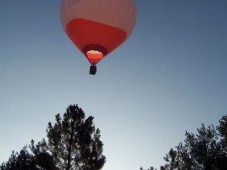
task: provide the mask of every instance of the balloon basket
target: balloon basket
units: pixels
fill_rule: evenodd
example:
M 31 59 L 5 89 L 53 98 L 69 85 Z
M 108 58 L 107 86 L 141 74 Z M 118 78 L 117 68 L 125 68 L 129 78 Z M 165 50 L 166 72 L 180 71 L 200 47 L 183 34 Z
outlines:
M 97 69 L 95 65 L 91 65 L 90 67 L 90 71 L 89 74 L 94 75 L 96 74 Z

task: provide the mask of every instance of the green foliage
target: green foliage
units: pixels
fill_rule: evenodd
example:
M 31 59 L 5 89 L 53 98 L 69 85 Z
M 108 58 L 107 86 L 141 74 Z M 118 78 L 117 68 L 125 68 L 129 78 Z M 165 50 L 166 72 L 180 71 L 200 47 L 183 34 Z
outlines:
M 0 167 L 1 170 L 16 170 L 20 169 L 27 170 L 39 170 L 43 169 L 50 170 L 58 170 L 62 169 L 69 170 L 73 169 L 76 170 L 98 170 L 102 168 L 105 163 L 106 157 L 102 155 L 103 149 L 103 144 L 100 140 L 100 130 L 95 128 L 93 121 L 94 118 L 90 116 L 86 120 L 84 111 L 76 105 L 70 105 L 62 117 L 58 114 L 56 115 L 55 120 L 55 124 L 48 123 L 47 132 L 47 141 L 44 139 L 36 144 L 32 139 L 31 143 L 29 148 L 31 152 L 28 152 L 27 147 L 23 148 L 20 153 L 13 152 L 7 163 L 3 163 Z

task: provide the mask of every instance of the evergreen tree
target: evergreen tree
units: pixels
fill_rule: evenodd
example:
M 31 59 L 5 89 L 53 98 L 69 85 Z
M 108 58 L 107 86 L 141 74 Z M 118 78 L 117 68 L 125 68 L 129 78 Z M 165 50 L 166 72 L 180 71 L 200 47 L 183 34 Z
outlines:
M 82 109 L 75 105 L 70 105 L 67 109 L 62 118 L 61 118 L 60 114 L 56 114 L 56 121 L 54 125 L 50 123 L 48 124 L 47 133 L 48 142 L 44 141 L 40 143 L 40 147 L 44 150 L 48 151 L 53 157 L 56 166 L 60 169 L 64 169 L 68 170 L 72 169 L 79 170 L 97 170 L 102 168 L 105 162 L 105 156 L 102 155 L 103 148 L 103 144 L 100 140 L 100 130 L 95 128 L 93 124 L 93 117 L 89 116 L 86 120 L 85 118 L 85 114 Z
M 32 159 L 32 155 L 28 152 L 27 147 L 25 147 L 18 153 L 13 151 L 7 163 L 3 163 L 0 167 L 1 170 L 39 170 L 36 167 L 36 166 Z
M 103 150 L 103 144 L 100 140 L 100 130 L 95 128 L 93 121 L 94 118 L 91 116 L 85 119 L 85 114 L 82 109 L 75 105 L 70 105 L 62 117 L 58 113 L 55 117 L 56 124 L 48 123 L 47 132 L 47 141 L 44 139 L 36 144 L 32 139 L 31 143 L 29 147 L 30 153 L 25 146 L 19 153 L 12 152 L 12 154 L 8 161 L 0 166 L 0 170 L 68 170 L 98 170 L 102 168 L 105 163 L 106 157 L 102 154 Z
M 171 148 L 168 154 L 163 158 L 167 163 L 159 168 L 162 170 L 174 170 L 172 169 L 181 170 L 222 170 L 227 169 L 227 115 L 224 115 L 219 122 L 221 124 L 215 128 L 212 124 L 206 128 L 204 124 L 199 128 L 197 130 L 197 134 L 186 132 L 185 134 L 185 138 L 184 142 L 179 143 L 175 148 L 176 149 Z
M 169 152 L 164 158 L 165 161 L 169 163 L 167 164 L 163 167 L 160 168 L 172 170 L 176 168 L 178 165 L 178 163 L 176 159 L 177 155 L 177 152 L 175 151 L 171 148 Z
M 33 161 L 37 166 L 38 167 L 40 168 L 38 169 L 53 170 L 58 170 L 58 169 L 55 164 L 54 161 L 53 157 L 46 148 L 46 145 L 45 140 L 44 140 L 40 142 L 39 141 L 37 145 L 35 145 L 33 139 L 31 142 L 30 149 L 33 155 Z

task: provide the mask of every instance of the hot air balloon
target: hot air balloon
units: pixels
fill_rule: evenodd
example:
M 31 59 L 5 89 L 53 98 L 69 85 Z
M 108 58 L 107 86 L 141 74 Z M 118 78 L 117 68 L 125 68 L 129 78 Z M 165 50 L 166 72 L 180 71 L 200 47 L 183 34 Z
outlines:
M 115 49 L 121 45 L 131 34 L 136 21 L 136 9 L 133 0 L 62 0 L 60 15 L 61 23 L 64 30 L 68 37 L 74 44 L 84 55 L 91 64 L 90 69 L 90 74 L 95 75 L 96 71 L 96 64 Z

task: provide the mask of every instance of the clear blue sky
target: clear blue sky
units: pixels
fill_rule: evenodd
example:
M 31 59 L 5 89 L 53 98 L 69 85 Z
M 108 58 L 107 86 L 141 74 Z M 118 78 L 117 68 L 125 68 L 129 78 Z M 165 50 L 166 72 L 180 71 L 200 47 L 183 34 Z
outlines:
M 138 14 L 136 26 L 130 39 L 98 64 L 98 73 L 94 76 L 89 75 L 89 64 L 79 51 L 72 45 L 65 35 L 61 27 L 59 17 L 60 0 L 22 0 L 18 1 L 12 0 L 0 0 L 0 163 L 7 160 L 13 149 L 19 151 L 25 144 L 29 144 L 31 139 L 39 141 L 46 136 L 45 130 L 49 121 L 54 122 L 54 116 L 58 113 L 63 113 L 68 105 L 77 104 L 82 107 L 87 116 L 91 115 L 95 117 L 94 122 L 96 126 L 101 129 L 101 139 L 104 144 L 104 154 L 108 158 L 103 170 L 139 170 L 140 166 L 148 167 L 152 165 L 158 168 L 163 162 L 163 156 L 168 152 L 170 148 L 175 146 L 184 139 L 185 129 L 194 133 L 201 123 L 217 125 L 220 118 L 227 113 L 227 0 L 135 0 Z

